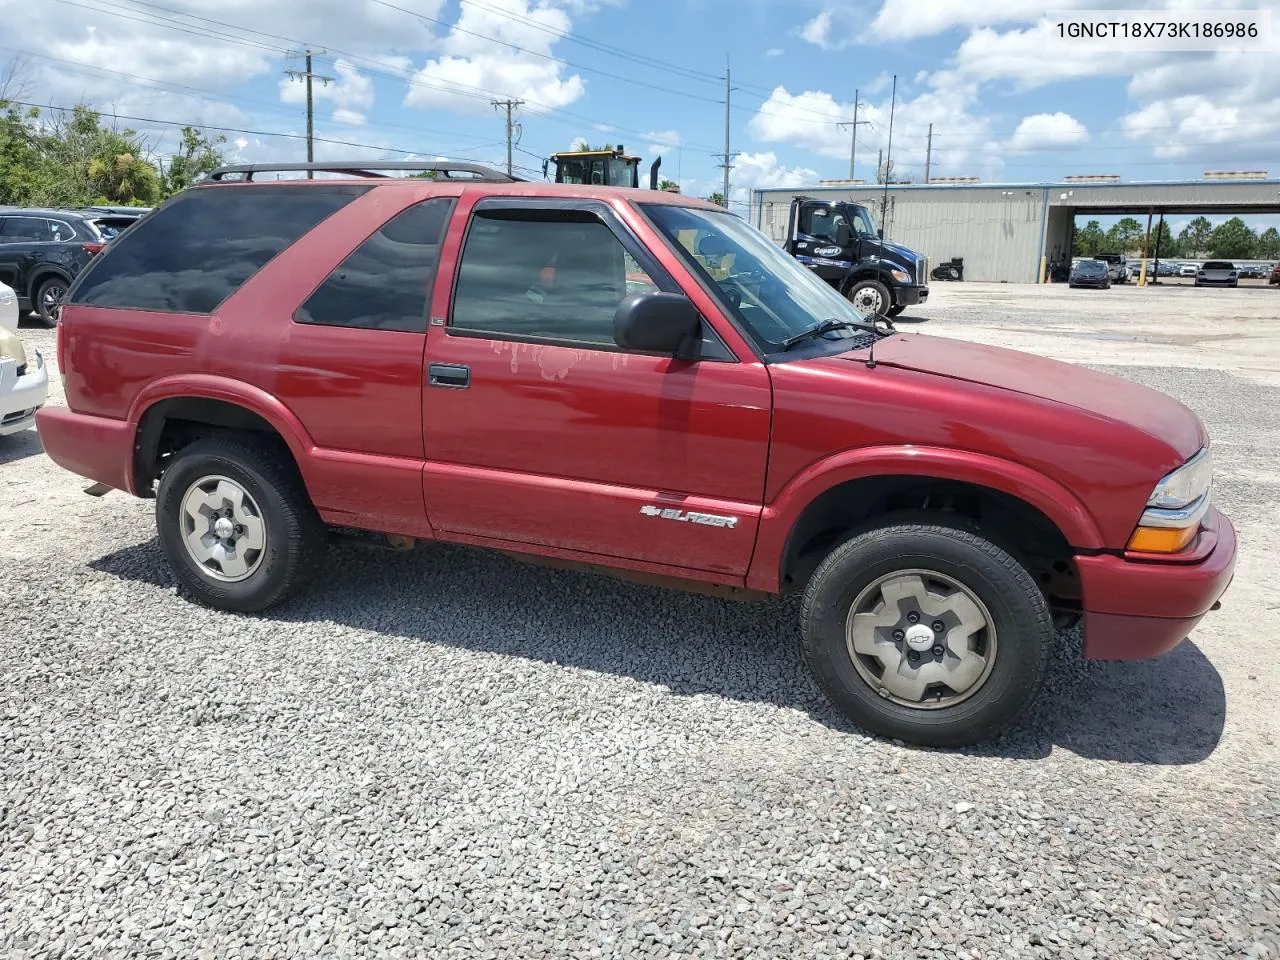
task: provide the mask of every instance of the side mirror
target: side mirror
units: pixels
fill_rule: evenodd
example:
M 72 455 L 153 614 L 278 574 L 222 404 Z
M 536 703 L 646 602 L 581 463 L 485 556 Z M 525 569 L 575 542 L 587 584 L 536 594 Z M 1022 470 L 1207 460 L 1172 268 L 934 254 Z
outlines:
M 841 223 L 837 228 L 836 242 L 839 246 L 844 247 L 850 246 L 853 242 L 853 232 L 851 227 L 846 223 Z
M 699 332 L 700 317 L 696 308 L 688 298 L 681 294 L 656 292 L 629 295 L 622 300 L 615 312 L 614 321 L 614 339 L 619 347 L 642 352 L 677 355 L 690 346 Z

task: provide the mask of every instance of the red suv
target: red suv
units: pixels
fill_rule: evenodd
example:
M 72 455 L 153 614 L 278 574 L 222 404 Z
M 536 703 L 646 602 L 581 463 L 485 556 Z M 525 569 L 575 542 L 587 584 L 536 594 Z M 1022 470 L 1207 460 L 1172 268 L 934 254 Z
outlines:
M 1087 658 L 1148 658 L 1175 647 L 1219 599 L 1233 575 L 1235 531 L 1210 502 L 1210 443 L 1198 416 L 1169 397 L 1118 378 L 1034 356 L 896 330 L 864 315 L 753 227 L 717 206 L 666 192 L 522 182 L 475 166 L 440 163 L 431 179 L 382 175 L 351 165 L 315 180 L 252 182 L 258 167 L 228 167 L 164 204 L 110 247 L 73 285 L 62 311 L 57 354 L 70 408 L 44 408 L 37 423 L 53 460 L 105 487 L 155 499 L 159 538 L 176 577 L 194 599 L 230 611 L 257 611 L 282 601 L 324 563 L 328 539 L 350 530 L 382 532 L 398 545 L 437 540 L 493 548 L 740 596 L 801 591 L 800 649 L 822 688 L 850 717 L 879 734 L 934 746 L 972 743 L 1003 731 L 1038 691 L 1058 625 L 1082 617 Z

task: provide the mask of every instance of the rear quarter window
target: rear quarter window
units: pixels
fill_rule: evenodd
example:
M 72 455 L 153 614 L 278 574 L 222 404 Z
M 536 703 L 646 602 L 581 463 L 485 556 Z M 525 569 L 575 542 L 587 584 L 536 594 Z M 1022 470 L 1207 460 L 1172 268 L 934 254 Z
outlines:
M 211 313 L 274 257 L 328 217 L 371 188 L 367 185 L 337 183 L 313 186 L 274 184 L 195 188 L 179 196 L 112 243 L 105 254 L 78 279 L 67 302 L 73 304 L 187 313 Z

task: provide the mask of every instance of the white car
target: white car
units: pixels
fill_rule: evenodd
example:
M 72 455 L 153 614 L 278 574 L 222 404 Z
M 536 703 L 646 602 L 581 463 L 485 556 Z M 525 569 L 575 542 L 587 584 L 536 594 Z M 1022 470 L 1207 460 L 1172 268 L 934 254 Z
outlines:
M 48 371 L 43 357 L 38 350 L 27 351 L 17 333 L 19 313 L 16 294 L 6 285 L 0 283 L 0 437 L 20 432 L 34 426 L 36 411 L 46 402 L 48 395 Z
M 1179 268 L 1178 277 L 1195 278 L 1199 269 L 1199 264 L 1186 263 Z

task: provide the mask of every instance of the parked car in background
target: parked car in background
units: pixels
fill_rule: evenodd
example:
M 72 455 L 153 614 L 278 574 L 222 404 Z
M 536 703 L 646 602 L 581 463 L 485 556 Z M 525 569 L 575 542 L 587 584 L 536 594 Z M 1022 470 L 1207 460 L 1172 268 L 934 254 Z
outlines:
M 1127 258 L 1122 254 L 1097 254 L 1093 259 L 1105 263 L 1110 280 L 1114 283 L 1127 283 L 1129 278 Z
M 1280 261 L 1273 266 L 1268 279 L 1268 285 L 1280 285 Z
M 1177 263 L 1163 260 L 1154 264 L 1154 272 L 1157 277 L 1171 277 L 1177 275 L 1179 267 Z
M 36 350 L 27 351 L 18 333 L 19 308 L 17 295 L 10 287 L 0 282 L 0 438 L 28 429 L 34 425 L 36 412 L 45 403 L 48 393 L 48 375 L 43 356 Z
M 1183 263 L 1178 270 L 1178 276 L 1185 278 L 1195 278 L 1199 268 L 1198 264 L 1190 263 Z
M 59 306 L 70 284 L 80 272 L 109 242 L 96 223 L 97 215 L 66 210 L 0 207 L 0 281 L 16 291 L 21 312 L 35 311 L 41 322 L 50 328 L 56 324 Z
M 1092 259 L 1081 261 L 1074 266 L 1068 279 L 1068 287 L 1092 287 L 1104 289 L 1108 289 L 1112 282 L 1108 265 L 1101 260 Z
M 249 612 L 273 608 L 318 573 L 341 574 L 325 560 L 330 537 L 356 529 L 407 547 L 419 540 L 470 544 L 733 596 L 798 593 L 800 654 L 822 688 L 849 718 L 884 736 L 938 746 L 984 741 L 1007 729 L 1040 689 L 1056 643 L 1052 624 L 1082 618 L 1085 657 L 1141 660 L 1177 647 L 1228 588 L 1235 562 L 1235 532 L 1212 496 L 1210 438 L 1196 414 L 1170 397 L 1127 380 L 1038 356 L 910 332 L 868 316 L 748 222 L 708 202 L 662 191 L 524 182 L 474 164 L 434 163 L 438 179 L 370 176 L 350 163 L 307 167 L 348 178 L 252 183 L 253 174 L 300 166 L 231 167 L 178 194 L 114 243 L 77 280 L 63 309 L 57 349 L 68 402 L 39 412 L 40 441 L 53 461 L 108 488 L 154 499 L 159 542 L 185 595 L 221 610 Z M 74 536 L 82 518 L 65 510 L 63 536 Z M 627 293 L 640 277 L 654 289 Z
M 81 210 L 93 223 L 106 240 L 110 241 L 151 211 L 152 208 L 142 207 L 89 206 Z
M 1223 286 L 1234 287 L 1238 286 L 1238 272 L 1233 263 L 1225 261 L 1206 261 L 1197 271 L 1195 277 L 1195 286 Z

